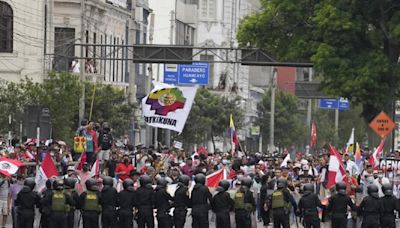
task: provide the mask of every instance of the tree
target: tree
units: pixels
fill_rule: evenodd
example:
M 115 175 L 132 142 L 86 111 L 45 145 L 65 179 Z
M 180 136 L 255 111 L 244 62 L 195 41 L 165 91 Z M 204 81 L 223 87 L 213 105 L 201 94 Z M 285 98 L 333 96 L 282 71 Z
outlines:
M 362 115 L 366 121 L 370 121 L 380 110 L 391 110 L 392 100 L 398 97 L 400 81 L 399 66 L 398 62 L 400 51 L 400 4 L 393 0 L 346 1 L 324 0 L 320 1 L 302 0 L 295 1 L 287 0 L 263 0 L 261 11 L 244 19 L 239 26 L 238 39 L 242 45 L 250 45 L 259 47 L 269 51 L 281 60 L 289 60 L 312 61 L 316 70 L 322 75 L 322 87 L 327 93 L 336 97 L 342 96 L 362 105 L 363 109 Z
M 226 133 L 229 127 L 230 119 L 230 114 L 234 115 L 236 129 L 240 129 L 243 119 L 242 111 L 239 106 L 238 99 L 235 98 L 231 100 L 226 97 L 215 95 L 210 92 L 207 89 L 201 88 L 197 92 L 196 97 L 184 129 L 180 137 L 184 142 L 186 144 L 193 144 L 210 140 L 213 142 L 214 150 L 216 149 L 215 143 L 216 137 L 226 137 Z
M 302 114 L 297 107 L 298 102 L 297 98 L 293 95 L 286 93 L 282 91 L 277 91 L 275 99 L 275 115 L 274 130 L 275 146 L 285 147 L 289 147 L 293 144 L 298 145 L 304 145 L 306 136 L 305 135 L 306 131 L 306 127 L 301 120 Z M 268 89 L 265 93 L 261 102 L 259 103 L 257 108 L 258 112 L 258 117 L 257 121 L 260 125 L 261 131 L 263 138 L 263 145 L 269 145 L 270 115 L 271 93 Z

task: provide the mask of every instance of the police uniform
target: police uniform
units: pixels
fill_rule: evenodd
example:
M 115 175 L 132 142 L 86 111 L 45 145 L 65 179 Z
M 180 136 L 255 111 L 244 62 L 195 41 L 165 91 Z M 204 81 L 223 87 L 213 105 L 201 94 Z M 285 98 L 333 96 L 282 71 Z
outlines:
M 17 227 L 20 228 L 33 228 L 34 219 L 35 217 L 35 205 L 37 208 L 40 204 L 40 199 L 39 195 L 35 192 L 33 190 L 35 186 L 35 180 L 32 178 L 27 178 L 24 182 L 24 186 L 18 194 L 16 199 L 15 204 L 17 208 Z
M 80 196 L 80 206 L 82 213 L 83 224 L 83 228 L 98 228 L 99 226 L 99 215 L 101 211 L 101 207 L 99 203 L 100 199 L 100 195 L 98 192 L 98 188 L 96 180 L 92 178 L 91 178 L 86 181 L 85 186 L 86 184 L 87 191 L 82 193 Z
M 251 178 L 245 177 L 247 178 L 242 179 L 241 182 L 241 186 L 235 194 L 234 198 L 235 216 L 236 227 L 239 228 L 244 228 L 251 227 L 251 213 L 255 211 L 255 200 L 253 196 L 253 194 L 250 190 L 251 187 L 253 182 L 252 182 Z
M 173 199 L 174 213 L 174 217 L 173 219 L 175 228 L 183 228 L 186 220 L 187 209 L 190 205 L 190 201 L 189 197 L 188 186 L 190 180 L 189 176 L 185 175 L 181 175 L 179 178 L 178 186 Z
M 166 186 L 167 188 L 167 182 L 164 178 L 157 180 L 157 185 L 155 193 L 155 207 L 157 210 L 157 217 L 158 225 L 159 227 L 172 228 L 173 225 L 171 216 L 169 214 L 171 206 L 172 201 L 172 197 L 171 196 L 167 191 Z
M 219 182 L 219 188 L 217 188 L 217 192 L 218 192 L 212 199 L 211 203 L 211 207 L 213 211 L 216 215 L 216 228 L 229 228 L 231 227 L 230 220 L 230 211 L 232 211 L 234 207 L 234 201 L 226 191 L 229 189 L 230 185 L 229 181 L 224 180 Z
M 64 192 L 72 199 L 74 203 L 70 208 L 69 212 L 67 214 L 67 227 L 70 228 L 74 228 L 74 223 L 75 215 L 74 217 L 75 209 L 79 206 L 77 205 L 79 202 L 79 195 L 75 189 L 75 185 L 77 181 L 75 178 L 69 178 L 71 177 L 64 179 Z
M 135 205 L 135 201 L 134 182 L 130 179 L 125 179 L 123 182 L 123 189 L 122 191 L 118 193 L 118 199 L 119 209 L 118 213 L 119 219 L 119 224 L 121 228 L 132 228 L 133 226 L 133 209 Z
M 382 199 L 384 210 L 381 221 L 381 227 L 384 228 L 394 228 L 396 227 L 395 220 L 395 216 L 394 211 L 400 212 L 400 205 L 399 200 L 395 197 L 393 195 L 393 188 L 391 184 L 385 184 L 382 186 L 382 190 L 385 196 Z
M 347 196 L 346 191 L 346 184 L 342 182 L 340 182 L 336 184 L 336 188 L 337 194 L 329 198 L 329 203 L 327 209 L 331 216 L 332 226 L 332 228 L 343 228 L 347 226 L 347 215 L 348 207 L 350 207 L 354 212 L 356 208 L 354 204 L 349 196 Z
M 147 225 L 147 228 L 154 228 L 154 217 L 153 213 L 154 203 L 154 191 L 151 184 L 151 177 L 150 177 L 146 175 L 142 175 L 139 180 L 140 182 L 140 187 L 137 189 L 136 194 L 136 198 L 138 213 L 138 218 L 137 222 L 139 228 L 145 228 Z
M 284 228 L 289 228 L 290 226 L 289 222 L 290 218 L 291 206 L 293 207 L 295 211 L 297 210 L 297 206 L 295 201 L 293 197 L 287 189 L 287 181 L 288 180 L 281 178 L 277 180 L 277 190 L 275 190 L 272 194 L 270 202 L 271 202 L 270 208 L 272 209 L 274 228 L 280 228 L 281 226 Z
M 196 183 L 192 191 L 191 196 L 192 218 L 193 218 L 192 225 L 193 228 L 208 228 L 209 226 L 208 212 L 209 208 L 209 202 L 211 202 L 212 196 L 209 190 L 206 186 L 204 186 L 206 179 L 205 175 L 203 174 L 197 174 L 195 177 L 195 183 Z
M 306 184 L 304 187 L 304 194 L 299 201 L 298 207 L 299 211 L 299 213 L 298 214 L 302 216 L 304 220 L 304 227 L 307 228 L 319 228 L 320 226 L 320 221 L 318 213 L 317 207 L 322 208 L 326 207 L 322 205 L 321 202 L 318 197 L 314 192 L 314 185 L 312 184 Z
M 377 186 L 375 185 L 370 185 L 367 187 L 368 195 L 362 201 L 358 208 L 358 213 L 363 219 L 361 228 L 375 228 L 380 227 L 380 224 L 381 214 L 384 210 L 382 202 L 379 197 L 378 191 L 379 191 Z
M 54 227 L 67 228 L 68 224 L 67 223 L 67 215 L 70 209 L 70 208 L 74 206 L 74 202 L 70 196 L 63 191 L 64 185 L 62 180 L 54 180 L 53 185 L 53 190 L 44 200 L 46 204 L 50 205 L 51 212 L 50 217 L 50 227 Z
M 42 198 L 40 204 L 40 208 L 39 210 L 41 214 L 40 222 L 40 226 L 43 228 L 50 228 L 50 215 L 51 211 L 50 204 L 46 204 L 46 202 L 43 202 L 43 200 L 49 197 L 52 193 L 52 187 L 53 179 L 48 179 L 45 184 L 46 188 L 42 193 Z
M 115 228 L 118 226 L 117 215 L 116 206 L 117 208 L 117 199 L 118 193 L 114 187 L 113 189 L 113 180 L 112 178 L 107 176 L 103 178 L 103 186 L 100 197 L 100 202 L 99 202 L 102 208 L 102 227 L 107 228 Z

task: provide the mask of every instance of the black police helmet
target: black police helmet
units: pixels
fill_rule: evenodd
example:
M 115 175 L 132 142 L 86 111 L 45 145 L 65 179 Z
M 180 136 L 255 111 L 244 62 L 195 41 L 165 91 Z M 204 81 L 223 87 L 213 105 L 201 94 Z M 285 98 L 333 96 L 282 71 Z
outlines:
M 184 186 L 188 186 L 189 185 L 190 177 L 186 175 L 181 175 L 178 180 L 180 182 L 178 183 L 182 183 Z
M 379 196 L 378 192 L 379 192 L 378 186 L 377 186 L 373 184 L 369 185 L 368 185 L 367 189 L 368 195 L 372 196 L 373 197 L 378 198 Z
M 387 183 L 382 185 L 382 190 L 385 196 L 392 196 L 393 194 L 393 188 L 391 184 Z
M 314 185 L 310 183 L 306 184 L 305 184 L 303 189 L 305 193 L 306 192 L 309 192 L 314 193 L 315 189 L 314 191 Z
M 336 184 L 336 191 L 339 193 L 337 194 L 345 195 L 346 193 L 346 184 L 343 182 L 339 182 L 337 183 Z
M 64 184 L 66 189 L 71 189 L 75 188 L 75 185 L 77 181 L 75 178 L 67 177 L 69 178 L 67 178 L 64 180 Z
M 62 179 L 57 179 L 53 181 L 52 186 L 54 190 L 63 190 L 64 188 L 64 184 Z
M 33 190 L 35 186 L 35 180 L 32 178 L 26 178 L 24 182 L 24 186 L 26 186 L 30 188 L 30 190 Z
M 229 189 L 230 185 L 229 181 L 225 180 L 221 180 L 219 183 L 219 185 L 222 189 L 223 191 L 227 191 Z
M 134 183 L 132 179 L 125 179 L 123 182 L 123 186 L 124 190 L 130 191 L 134 191 Z
M 241 185 L 244 186 L 249 187 L 247 188 L 251 188 L 252 184 L 253 184 L 253 180 L 249 177 L 244 177 L 241 181 Z
M 85 183 L 87 190 L 92 191 L 98 191 L 98 188 L 96 180 L 92 178 L 91 178 L 87 180 L 86 181 Z
M 48 179 L 47 179 L 45 183 L 46 189 L 51 190 L 52 188 L 53 183 L 52 185 L 53 180 L 54 179 L 50 178 Z
M 200 173 L 196 175 L 194 179 L 196 184 L 199 184 L 204 185 L 206 181 L 206 176 L 204 174 Z
M 103 179 L 103 184 L 104 186 L 108 186 L 112 187 L 114 182 L 113 183 L 113 178 L 109 176 L 105 176 Z
M 143 187 L 149 184 L 151 184 L 152 180 L 150 176 L 146 175 L 141 175 L 139 181 L 141 186 L 143 186 Z
M 157 181 L 157 185 L 162 187 L 166 187 L 168 183 L 168 181 L 164 178 L 159 178 Z
M 282 178 L 279 178 L 277 181 L 277 188 L 280 189 L 286 188 L 288 184 L 286 179 Z

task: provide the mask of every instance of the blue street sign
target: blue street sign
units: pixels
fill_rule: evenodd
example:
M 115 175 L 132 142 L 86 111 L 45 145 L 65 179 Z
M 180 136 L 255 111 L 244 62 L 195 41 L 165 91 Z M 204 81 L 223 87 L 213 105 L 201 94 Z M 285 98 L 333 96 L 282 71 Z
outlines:
M 164 70 L 164 83 L 175 84 L 191 84 L 204 85 L 208 85 L 209 75 L 209 64 L 201 62 L 195 62 L 191 65 L 184 65 L 170 64 L 166 64 Z
M 341 99 L 340 98 L 339 103 L 338 109 L 341 111 L 346 111 L 350 109 L 350 102 L 346 99 Z
M 178 71 L 179 65 L 177 64 L 165 64 L 164 67 L 164 83 L 173 84 L 178 84 Z
M 338 103 L 339 103 L 337 99 L 320 99 L 319 106 L 322 109 L 337 109 L 338 107 Z

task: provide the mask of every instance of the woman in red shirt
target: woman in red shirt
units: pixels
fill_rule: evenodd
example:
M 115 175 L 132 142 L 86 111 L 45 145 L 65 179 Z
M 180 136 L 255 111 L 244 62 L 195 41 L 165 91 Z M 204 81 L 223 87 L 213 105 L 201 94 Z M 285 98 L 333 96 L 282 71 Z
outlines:
M 346 184 L 346 191 L 349 196 L 353 196 L 355 195 L 355 191 L 359 186 L 356 179 L 352 176 L 351 176 L 349 171 L 347 169 L 346 171 L 346 176 L 344 177 L 344 181 Z
M 120 179 L 123 181 L 128 178 L 131 171 L 135 169 L 134 168 L 130 161 L 130 160 L 128 155 L 124 155 L 123 160 L 124 161 L 118 164 L 117 164 L 116 168 L 115 173 L 118 177 Z

